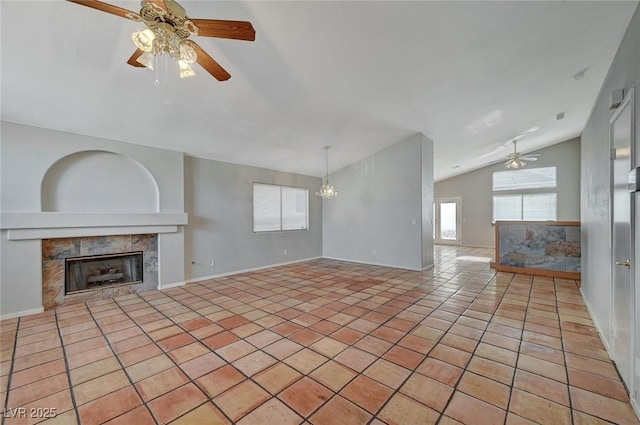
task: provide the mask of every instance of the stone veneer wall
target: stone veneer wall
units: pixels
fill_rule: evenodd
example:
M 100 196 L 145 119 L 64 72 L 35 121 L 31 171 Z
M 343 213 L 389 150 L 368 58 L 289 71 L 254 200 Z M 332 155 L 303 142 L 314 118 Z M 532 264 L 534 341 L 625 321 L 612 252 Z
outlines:
M 499 222 L 499 265 L 572 272 L 581 272 L 581 234 L 580 225 L 535 224 L 531 223 L 527 224 Z
M 43 305 L 45 310 L 64 304 L 72 304 L 157 289 L 158 285 L 158 238 L 156 234 L 149 234 L 145 235 L 123 235 L 87 237 L 47 239 L 42 240 L 42 257 Z M 93 255 L 105 255 L 133 251 L 143 251 L 144 264 L 143 269 L 143 282 L 134 284 L 105 286 L 98 289 L 69 295 L 65 295 L 65 258 Z

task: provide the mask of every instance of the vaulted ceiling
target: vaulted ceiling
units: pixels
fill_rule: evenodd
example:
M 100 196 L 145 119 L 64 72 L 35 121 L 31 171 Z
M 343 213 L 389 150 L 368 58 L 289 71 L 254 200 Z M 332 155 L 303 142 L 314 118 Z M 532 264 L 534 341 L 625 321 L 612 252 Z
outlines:
M 517 147 L 526 153 L 580 135 L 620 42 L 638 3 L 629 1 L 397 2 L 296 1 L 290 2 L 252 1 L 181 1 L 190 17 L 251 21 L 256 31 L 256 42 L 196 37 L 197 42 L 233 76 L 220 83 L 195 64 L 196 77 L 179 80 L 176 62 L 160 60 L 156 72 L 125 64 L 135 49 L 130 36 L 144 25 L 65 1 L 1 1 L 1 120 L 180 151 L 196 156 L 316 176 L 324 174 L 324 145 L 331 145 L 330 169 L 339 169 L 420 131 L 435 141 L 435 178 L 441 179 L 499 161 L 511 151 L 502 145 L 534 126 L 541 129 L 520 139 Z M 110 3 L 135 11 L 141 7 L 138 1 L 114 1 Z

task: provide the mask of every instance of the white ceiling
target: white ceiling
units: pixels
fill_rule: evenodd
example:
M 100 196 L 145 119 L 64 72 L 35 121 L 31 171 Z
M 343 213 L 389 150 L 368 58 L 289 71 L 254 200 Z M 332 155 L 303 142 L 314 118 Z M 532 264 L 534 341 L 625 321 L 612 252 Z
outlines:
M 180 151 L 196 156 L 317 176 L 324 175 L 324 145 L 331 145 L 330 169 L 337 170 L 420 131 L 435 141 L 435 176 L 438 180 L 501 160 L 511 151 L 495 149 L 532 126 L 542 128 L 518 141 L 519 150 L 528 152 L 580 135 L 637 2 L 594 1 L 434 2 L 359 2 L 181 1 L 191 18 L 250 20 L 256 30 L 256 42 L 196 37 L 196 41 L 233 75 L 229 82 L 218 82 L 196 64 L 196 77 L 179 80 L 175 63 L 170 60 L 167 76 L 163 59 L 159 68 L 160 88 L 154 85 L 155 73 L 125 64 L 135 49 L 130 35 L 144 25 L 65 1 L 1 1 L 1 119 L 7 121 Z M 115 5 L 138 11 L 138 1 L 112 1 Z M 572 76 L 586 68 L 584 77 L 575 81 Z M 564 120 L 555 120 L 558 112 L 565 112 Z M 171 104 L 162 103 L 166 92 Z

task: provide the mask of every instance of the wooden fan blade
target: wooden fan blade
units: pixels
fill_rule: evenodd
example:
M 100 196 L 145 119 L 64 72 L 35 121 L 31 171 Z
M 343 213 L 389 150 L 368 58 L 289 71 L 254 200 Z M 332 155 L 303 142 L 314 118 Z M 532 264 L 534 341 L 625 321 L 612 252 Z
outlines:
M 67 0 L 67 1 L 92 8 L 98 10 L 119 16 L 125 18 L 134 20 L 133 17 L 138 16 L 138 14 L 129 10 L 96 0 Z
M 192 41 L 192 46 L 196 52 L 197 56 L 197 61 L 202 67 L 219 81 L 226 81 L 232 76 L 209 55 L 196 43 Z
M 136 60 L 144 53 L 141 49 L 137 49 L 133 54 L 128 60 L 127 63 L 132 66 L 137 67 L 145 67 L 145 66 Z
M 216 20 L 210 19 L 190 19 L 190 21 L 198 27 L 198 36 L 224 38 L 251 41 L 255 41 L 255 30 L 250 22 L 242 21 Z

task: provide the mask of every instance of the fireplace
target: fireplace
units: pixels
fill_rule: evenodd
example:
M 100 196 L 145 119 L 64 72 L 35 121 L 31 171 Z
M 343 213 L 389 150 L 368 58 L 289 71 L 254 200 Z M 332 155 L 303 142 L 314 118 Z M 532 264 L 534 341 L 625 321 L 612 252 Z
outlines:
M 132 252 L 104 255 L 97 255 L 65 258 L 65 293 L 68 294 L 101 288 L 109 286 L 133 284 L 143 282 L 143 251 Z
M 112 235 L 88 237 L 42 239 L 42 297 L 45 310 L 61 305 L 65 305 L 121 296 L 157 289 L 159 280 L 158 234 L 135 234 L 131 235 Z

